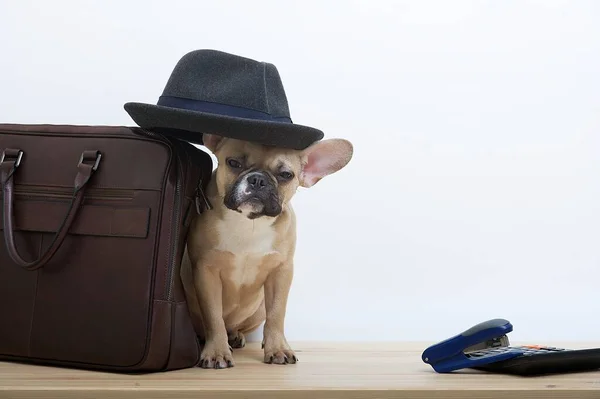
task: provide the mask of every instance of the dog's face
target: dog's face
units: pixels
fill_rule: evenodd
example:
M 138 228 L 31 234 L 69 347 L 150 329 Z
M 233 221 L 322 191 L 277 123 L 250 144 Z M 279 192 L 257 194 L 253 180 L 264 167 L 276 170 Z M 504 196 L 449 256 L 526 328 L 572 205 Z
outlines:
M 352 144 L 346 140 L 338 139 L 323 140 L 302 151 L 264 146 L 249 142 L 207 134 L 203 134 L 204 145 L 215 154 L 218 162 L 216 173 L 216 184 L 219 195 L 227 208 L 242 213 L 251 219 L 262 217 L 277 217 L 291 199 L 299 186 L 310 187 L 327 175 L 334 173 L 345 167 L 352 157 L 353 151 Z

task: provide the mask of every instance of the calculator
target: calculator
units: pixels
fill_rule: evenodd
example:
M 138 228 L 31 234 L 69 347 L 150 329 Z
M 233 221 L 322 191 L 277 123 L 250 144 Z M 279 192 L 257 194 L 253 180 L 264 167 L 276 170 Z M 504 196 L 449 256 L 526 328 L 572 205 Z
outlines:
M 600 348 L 582 349 L 568 349 L 537 345 L 531 345 L 529 346 L 524 346 L 490 349 L 491 350 L 504 350 L 508 351 L 515 350 L 519 351 L 519 355 L 510 359 L 493 362 L 474 367 L 476 369 L 488 372 L 517 375 L 526 376 L 535 376 L 551 374 L 558 374 L 589 371 L 600 369 Z M 485 356 L 485 350 L 470 353 L 466 356 Z
M 510 346 L 507 334 L 514 330 L 512 325 L 507 319 L 492 319 L 476 325 L 463 332 L 429 347 L 422 354 L 422 361 L 432 366 L 437 373 L 448 373 L 456 370 L 468 368 L 495 373 L 529 376 L 588 371 L 600 369 L 600 348 L 584 349 L 570 349 L 539 345 Z

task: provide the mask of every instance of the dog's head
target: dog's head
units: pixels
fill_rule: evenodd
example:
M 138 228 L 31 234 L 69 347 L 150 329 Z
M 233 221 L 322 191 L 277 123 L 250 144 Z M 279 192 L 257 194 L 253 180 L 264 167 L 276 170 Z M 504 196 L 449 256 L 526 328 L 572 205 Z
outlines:
M 218 164 L 215 176 L 218 193 L 227 208 L 244 214 L 251 219 L 263 216 L 272 217 L 278 216 L 300 186 L 308 188 L 315 184 L 324 177 L 338 171 L 347 165 L 353 154 L 353 146 L 349 141 L 341 139 L 330 139 L 317 142 L 304 150 L 298 150 L 270 147 L 215 135 L 203 134 L 204 145 L 215 154 Z

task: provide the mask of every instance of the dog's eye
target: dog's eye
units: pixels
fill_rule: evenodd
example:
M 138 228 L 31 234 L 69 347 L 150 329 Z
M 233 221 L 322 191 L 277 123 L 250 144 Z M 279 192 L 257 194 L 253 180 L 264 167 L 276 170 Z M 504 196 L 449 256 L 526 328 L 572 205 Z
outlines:
M 292 179 L 294 175 L 291 172 L 287 171 L 283 171 L 278 175 L 284 180 L 288 180 Z
M 242 167 L 242 164 L 238 161 L 234 159 L 230 158 L 231 159 L 227 159 L 227 163 L 231 168 L 238 169 Z

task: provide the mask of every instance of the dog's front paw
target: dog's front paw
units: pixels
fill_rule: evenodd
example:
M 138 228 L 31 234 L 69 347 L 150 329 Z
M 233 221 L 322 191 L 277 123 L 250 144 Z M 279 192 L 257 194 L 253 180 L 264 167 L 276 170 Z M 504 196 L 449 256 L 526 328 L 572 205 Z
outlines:
M 280 350 L 265 351 L 264 362 L 270 364 L 277 364 L 281 365 L 290 364 L 294 364 L 299 361 L 293 350 L 289 349 L 282 349 Z
M 298 362 L 298 358 L 293 351 L 288 345 L 283 344 L 281 345 L 264 345 L 264 362 L 270 364 L 277 364 L 281 365 L 290 364 L 294 364 Z
M 207 369 L 222 369 L 235 366 L 231 349 L 227 344 L 222 345 L 207 343 L 201 352 L 200 367 Z

